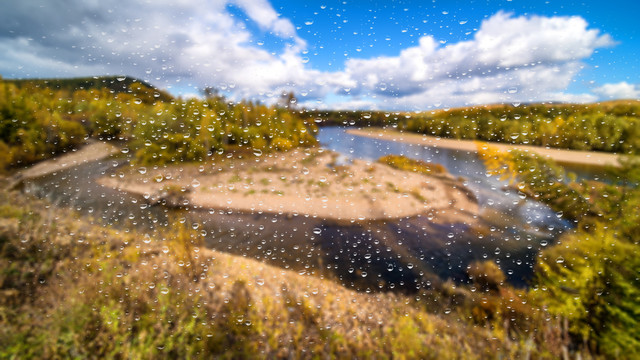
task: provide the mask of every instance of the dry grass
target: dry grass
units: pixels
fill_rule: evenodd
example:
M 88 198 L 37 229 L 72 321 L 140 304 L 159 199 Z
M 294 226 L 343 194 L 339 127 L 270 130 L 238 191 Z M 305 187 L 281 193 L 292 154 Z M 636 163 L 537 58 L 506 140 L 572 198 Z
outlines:
M 510 309 L 520 306 L 517 315 L 531 310 L 521 302 L 522 293 L 511 292 L 479 294 L 450 285 L 447 291 L 429 293 L 421 299 L 389 293 L 368 294 L 355 292 L 328 280 L 275 267 L 253 260 L 201 248 L 201 235 L 177 219 L 169 228 L 147 233 L 98 227 L 64 209 L 55 209 L 44 202 L 29 200 L 16 193 L 0 193 L 3 205 L 0 209 L 0 290 L 0 357 L 43 358 L 173 358 L 218 356 L 228 358 L 460 358 L 505 358 L 560 355 L 545 344 L 544 334 L 538 334 L 534 321 L 530 333 L 502 327 Z

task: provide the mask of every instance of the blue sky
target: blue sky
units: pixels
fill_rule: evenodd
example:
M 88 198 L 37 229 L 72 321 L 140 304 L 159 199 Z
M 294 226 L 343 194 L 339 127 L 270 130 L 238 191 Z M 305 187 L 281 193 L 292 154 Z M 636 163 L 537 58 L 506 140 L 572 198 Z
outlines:
M 586 20 L 590 27 L 611 35 L 618 44 L 612 48 L 594 55 L 592 65 L 613 65 L 598 73 L 604 81 L 607 77 L 630 81 L 638 79 L 639 52 L 640 40 L 637 22 L 640 11 L 640 2 L 633 1 L 465 1 L 309 1 L 304 3 L 287 0 L 271 1 L 275 9 L 284 17 L 289 19 L 299 28 L 298 32 L 318 55 L 310 57 L 322 70 L 340 70 L 344 65 L 345 53 L 358 57 L 371 57 L 394 54 L 409 46 L 414 46 L 421 36 L 431 35 L 440 40 L 450 43 L 471 39 L 484 20 L 501 11 L 520 16 L 540 15 L 547 16 L 580 16 Z M 626 71 L 629 67 L 636 71 Z
M 228 0 L 156 1 L 150 4 L 140 1 L 116 1 L 110 2 L 63 0 L 59 3 L 42 0 L 25 0 L 8 6 L 0 15 L 0 74 L 4 77 L 59 77 L 113 74 L 126 74 L 147 80 L 176 94 L 193 95 L 205 86 L 217 87 L 233 99 L 248 98 L 270 103 L 276 102 L 282 92 L 295 91 L 302 105 L 312 108 L 358 108 L 420 111 L 433 108 L 488 103 L 511 103 L 549 101 L 587 102 L 617 98 L 640 98 L 640 43 L 635 18 L 640 11 L 640 5 L 632 1 L 501 1 L 344 1 Z

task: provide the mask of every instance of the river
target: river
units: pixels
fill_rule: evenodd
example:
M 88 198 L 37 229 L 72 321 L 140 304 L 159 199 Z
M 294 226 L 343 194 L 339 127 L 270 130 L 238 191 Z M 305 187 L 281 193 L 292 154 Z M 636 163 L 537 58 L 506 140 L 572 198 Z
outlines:
M 135 227 L 145 232 L 163 226 L 170 226 L 181 218 L 187 217 L 194 228 L 203 233 L 207 246 L 222 251 L 253 258 L 303 273 L 329 278 L 359 291 L 394 290 L 413 292 L 442 280 L 467 281 L 466 270 L 469 263 L 476 260 L 492 259 L 498 263 L 507 276 L 508 281 L 517 286 L 525 286 L 533 271 L 536 255 L 542 248 L 552 245 L 556 238 L 573 225 L 545 206 L 505 187 L 499 180 L 488 176 L 482 163 L 474 153 L 428 147 L 354 136 L 346 133 L 344 128 L 333 127 L 320 129 L 319 140 L 323 146 L 344 155 L 344 162 L 353 157 L 372 161 L 385 154 L 399 154 L 444 165 L 453 174 L 464 178 L 466 184 L 475 194 L 482 208 L 479 225 L 470 226 L 462 223 L 435 224 L 426 215 L 391 221 L 374 221 L 359 223 L 345 223 L 307 217 L 266 214 L 244 214 L 218 210 L 178 210 L 148 205 L 144 199 L 97 185 L 95 179 L 109 173 L 119 173 L 128 160 L 124 155 L 82 165 L 34 180 L 26 184 L 25 191 L 47 198 L 59 206 L 71 207 L 97 222 L 119 227 Z M 584 177 L 599 177 L 598 173 L 585 170 L 579 174 Z

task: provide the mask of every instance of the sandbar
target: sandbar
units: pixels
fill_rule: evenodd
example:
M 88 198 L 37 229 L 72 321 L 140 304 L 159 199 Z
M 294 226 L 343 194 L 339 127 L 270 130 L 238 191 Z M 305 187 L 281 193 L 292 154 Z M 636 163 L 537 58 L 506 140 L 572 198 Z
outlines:
M 374 128 L 366 128 L 364 129 L 350 129 L 346 132 L 353 135 L 384 140 L 402 142 L 437 148 L 442 148 L 473 152 L 477 152 L 479 144 L 484 142 L 472 140 L 449 139 L 438 137 L 406 132 L 401 132 L 394 129 Z M 620 154 L 586 151 L 582 151 L 550 148 L 528 145 L 518 145 L 490 142 L 485 142 L 500 150 L 507 151 L 513 149 L 520 149 L 526 151 L 530 151 L 544 157 L 560 163 L 571 164 L 595 166 L 604 166 L 609 165 L 616 166 L 620 166 L 618 161 Z
M 103 159 L 120 151 L 118 147 L 109 143 L 97 141 L 90 141 L 80 147 L 72 150 L 66 153 L 58 155 L 53 158 L 44 160 L 16 173 L 8 179 L 10 189 L 20 185 L 23 181 L 36 178 L 67 169 L 86 163 Z
M 359 160 L 351 160 L 341 164 L 339 154 L 320 148 L 307 148 L 265 154 L 261 156 L 231 157 L 222 156 L 203 164 L 180 164 L 151 168 L 133 165 L 114 174 L 100 178 L 98 182 L 105 186 L 140 195 L 152 202 L 208 209 L 230 210 L 246 213 L 269 213 L 316 217 L 350 222 L 401 218 L 422 215 L 448 222 L 472 222 L 477 218 L 478 206 L 475 198 L 462 182 L 449 174 L 430 175 L 395 169 L 387 165 Z

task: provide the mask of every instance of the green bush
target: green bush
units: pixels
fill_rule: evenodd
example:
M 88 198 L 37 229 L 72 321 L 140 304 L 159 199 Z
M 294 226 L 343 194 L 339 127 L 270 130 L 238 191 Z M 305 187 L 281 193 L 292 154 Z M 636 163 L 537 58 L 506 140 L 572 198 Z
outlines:
M 387 155 L 378 159 L 378 162 L 388 165 L 397 169 L 408 171 L 434 175 L 439 174 L 446 174 L 447 172 L 446 168 L 440 164 L 435 164 L 419 160 L 412 159 L 401 155 Z

